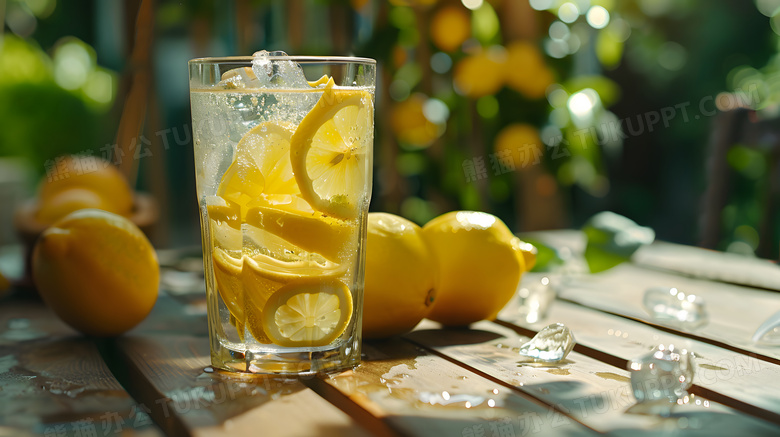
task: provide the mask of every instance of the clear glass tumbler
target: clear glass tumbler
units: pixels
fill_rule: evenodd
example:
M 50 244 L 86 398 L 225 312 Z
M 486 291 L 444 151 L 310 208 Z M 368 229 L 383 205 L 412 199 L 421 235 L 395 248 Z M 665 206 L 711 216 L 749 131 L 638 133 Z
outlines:
M 190 60 L 189 68 L 197 192 L 200 210 L 212 362 L 213 367 L 234 372 L 302 374 L 341 369 L 359 364 L 360 356 L 365 248 L 368 204 L 371 194 L 375 79 L 376 61 L 363 58 L 286 56 L 281 53 L 259 52 L 252 57 L 207 58 Z

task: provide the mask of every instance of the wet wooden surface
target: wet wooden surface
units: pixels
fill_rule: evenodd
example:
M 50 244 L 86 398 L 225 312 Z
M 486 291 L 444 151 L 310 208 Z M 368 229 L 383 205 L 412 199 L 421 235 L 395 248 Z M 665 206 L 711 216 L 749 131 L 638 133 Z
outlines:
M 0 435 L 89 436 L 113 435 L 278 436 L 552 436 L 638 435 L 643 436 L 780 435 L 780 348 L 753 344 L 749 337 L 765 317 L 780 309 L 780 294 L 770 289 L 771 281 L 749 280 L 721 271 L 727 263 L 720 257 L 716 277 L 690 263 L 673 270 L 658 256 L 674 247 L 665 245 L 657 252 L 645 251 L 637 261 L 597 275 L 570 275 L 546 317 L 529 323 L 511 302 L 495 321 L 477 323 L 466 329 L 446 329 L 426 320 L 412 332 L 391 340 L 364 342 L 363 361 L 357 368 L 339 373 L 301 378 L 246 377 L 237 379 L 206 371 L 209 365 L 209 343 L 201 294 L 163 293 L 151 315 L 139 327 L 121 337 L 108 340 L 86 338 L 69 329 L 38 301 L 11 297 L 0 301 Z M 674 408 L 669 416 L 643 414 L 634 401 L 627 363 L 660 343 L 677 345 L 696 352 L 696 373 L 687 403 Z M 660 324 L 643 311 L 640 298 L 645 287 L 664 284 L 705 296 L 711 322 L 695 329 Z M 552 365 L 533 362 L 518 355 L 519 347 L 547 324 L 563 322 L 573 330 L 578 345 L 565 361 Z M 582 239 L 575 233 L 538 234 L 549 244 L 577 253 L 582 250 Z M 686 250 L 705 263 L 711 253 Z M 765 264 L 749 267 L 759 272 L 779 267 Z M 537 279 L 539 274 L 527 274 L 523 280 Z
M 102 357 L 99 348 L 104 347 L 104 342 L 85 338 L 61 322 L 51 311 L 36 300 L 6 300 L 0 302 L 0 436 L 35 435 L 58 436 L 105 436 L 109 435 L 156 436 L 164 435 L 147 414 L 139 403 L 132 398 L 115 377 Z

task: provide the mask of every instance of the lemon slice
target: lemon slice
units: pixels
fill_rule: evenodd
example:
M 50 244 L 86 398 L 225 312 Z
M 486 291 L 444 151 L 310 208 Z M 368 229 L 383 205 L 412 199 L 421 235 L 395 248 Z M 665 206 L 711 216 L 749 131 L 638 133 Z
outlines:
M 298 194 L 299 190 L 296 183 L 289 158 L 290 139 L 293 131 L 292 125 L 265 122 L 253 128 L 244 135 L 237 145 L 234 160 L 221 179 L 217 194 L 227 200 L 234 202 L 244 208 L 251 201 L 264 193 Z
M 326 84 L 330 81 L 330 77 L 329 76 L 325 74 L 315 81 L 308 81 L 308 83 L 310 87 L 315 88 L 321 85 Z
M 258 206 L 275 208 L 297 213 L 314 213 L 314 211 L 311 207 L 300 195 L 282 194 L 269 194 L 263 193 L 257 198 L 251 201 L 246 205 L 249 210 Z
M 342 275 L 346 270 L 346 266 L 341 265 L 331 262 L 324 258 L 320 257 L 314 260 L 302 260 L 284 261 L 262 254 L 257 254 L 253 256 L 245 258 L 245 267 L 248 267 L 251 273 L 248 272 L 244 274 L 256 274 L 255 280 L 262 280 L 271 281 L 279 285 L 281 285 L 300 280 L 310 278 L 329 278 Z M 268 294 L 266 290 L 259 294 Z
M 367 91 L 352 89 L 336 89 L 331 78 L 318 102 L 300 123 L 290 141 L 290 153 L 293 172 L 302 196 L 313 208 L 325 214 L 344 219 L 351 219 L 357 216 L 358 206 L 369 193 L 371 164 L 369 159 L 373 136 L 373 106 L 372 97 Z
M 266 333 L 274 344 L 287 347 L 310 347 L 323 346 L 332 342 L 343 333 L 352 317 L 353 304 L 350 290 L 339 280 L 318 280 L 288 284 L 276 291 L 269 299 L 263 313 L 263 322 Z
M 213 256 L 214 274 L 218 293 L 231 314 L 237 321 L 243 321 L 245 318 L 244 288 L 243 290 L 242 276 L 243 266 L 242 257 L 235 258 L 222 249 L 217 247 L 213 252 Z
M 331 261 L 338 263 L 351 256 L 356 247 L 352 247 L 356 242 L 357 224 L 328 217 L 319 212 L 309 212 L 291 210 L 287 210 L 261 206 L 250 209 L 246 216 L 246 223 L 250 224 L 271 233 L 308 252 L 313 252 L 321 255 Z
M 270 296 L 286 284 L 308 278 L 327 278 L 339 276 L 344 274 L 345 268 L 318 255 L 310 255 L 305 259 L 301 259 L 300 255 L 303 251 L 272 234 L 263 230 L 249 226 L 247 230 L 247 241 L 251 241 L 257 246 L 264 246 L 268 252 L 279 256 L 279 252 L 287 252 L 290 259 L 280 259 L 268 255 L 258 250 L 253 251 L 248 246 L 244 246 L 243 267 L 241 282 L 244 292 L 245 323 L 247 329 L 258 342 L 267 344 L 272 342 L 269 338 L 264 328 L 261 316 Z
M 239 204 L 229 201 L 225 201 L 217 196 L 216 201 L 210 199 L 207 208 L 211 237 L 215 247 L 217 247 L 228 250 L 235 250 L 240 251 L 242 247 L 242 240 L 240 210 Z

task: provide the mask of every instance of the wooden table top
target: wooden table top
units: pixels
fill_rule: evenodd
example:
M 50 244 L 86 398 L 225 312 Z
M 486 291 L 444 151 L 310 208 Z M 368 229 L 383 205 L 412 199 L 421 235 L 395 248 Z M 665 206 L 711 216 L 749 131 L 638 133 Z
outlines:
M 283 436 L 454 436 L 472 437 L 634 435 L 661 436 L 780 435 L 780 346 L 764 346 L 751 342 L 751 336 L 761 323 L 780 309 L 780 266 L 762 261 L 748 261 L 694 248 L 658 243 L 642 249 L 630 262 L 596 275 L 570 273 L 565 277 L 557 299 L 544 319 L 530 324 L 511 301 L 495 321 L 483 321 L 465 329 L 444 329 L 426 320 L 409 334 L 386 341 L 364 341 L 363 362 L 358 368 L 334 374 L 297 378 L 257 376 L 233 379 L 204 371 L 210 363 L 205 307 L 202 294 L 186 299 L 180 291 L 163 292 L 151 315 L 140 326 L 119 338 L 98 340 L 84 337 L 67 327 L 36 299 L 14 297 L 0 301 L 0 436 L 34 435 L 91 437 L 112 435 Z M 696 373 L 688 402 L 675 408 L 669 417 L 637 413 L 626 363 L 646 353 L 659 343 L 677 345 L 696 353 Z M 653 286 L 673 286 L 705 298 L 710 322 L 693 330 L 659 324 L 644 311 L 641 302 L 644 290 Z M 562 321 L 573 331 L 577 344 L 566 360 L 554 366 L 534 363 L 518 355 L 517 348 L 547 324 Z M 531 237 L 574 254 L 582 252 L 582 235 L 571 232 L 544 232 Z M 186 280 L 174 271 L 163 283 L 168 285 Z M 538 278 L 540 274 L 526 274 L 524 281 Z

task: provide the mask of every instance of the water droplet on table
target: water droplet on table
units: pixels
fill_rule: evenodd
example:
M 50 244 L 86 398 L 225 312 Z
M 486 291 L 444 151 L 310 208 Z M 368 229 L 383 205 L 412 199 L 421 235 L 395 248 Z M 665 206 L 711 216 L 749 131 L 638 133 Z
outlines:
M 704 302 L 702 298 L 692 294 L 687 294 L 675 288 L 661 287 L 654 287 L 646 290 L 644 296 L 643 303 L 647 312 L 651 315 L 652 318 L 660 322 L 681 325 L 685 327 L 694 328 L 707 324 L 708 318 Z
M 528 357 L 547 362 L 556 362 L 564 359 L 571 351 L 575 345 L 575 341 L 570 329 L 561 323 L 556 323 L 547 326 L 540 331 L 528 342 L 521 346 L 519 353 Z

